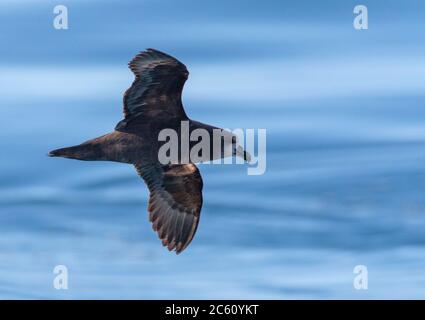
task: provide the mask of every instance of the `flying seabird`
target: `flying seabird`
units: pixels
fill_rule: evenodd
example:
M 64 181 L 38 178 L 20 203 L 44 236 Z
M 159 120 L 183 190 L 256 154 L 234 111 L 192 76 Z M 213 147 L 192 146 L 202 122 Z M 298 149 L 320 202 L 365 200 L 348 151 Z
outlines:
M 158 150 L 164 143 L 157 138 L 162 129 L 173 129 L 179 134 L 178 139 L 183 139 L 181 132 L 182 121 L 187 121 L 190 132 L 197 129 L 206 129 L 211 138 L 210 147 L 213 151 L 213 133 L 216 128 L 226 135 L 231 135 L 231 140 L 222 138 L 222 144 L 229 144 L 223 147 L 220 155 L 210 151 L 207 160 L 216 160 L 230 155 L 222 150 L 231 150 L 230 156 L 236 155 L 249 162 L 250 155 L 237 145 L 236 137 L 229 132 L 222 129 L 192 120 L 185 113 L 181 98 L 183 87 L 189 75 L 186 66 L 171 56 L 154 49 L 147 49 L 134 57 L 129 63 L 129 67 L 136 77 L 134 81 L 123 97 L 124 119 L 117 124 L 114 131 L 76 146 L 50 151 L 49 156 L 91 161 L 111 161 L 132 164 L 145 182 L 150 192 L 150 196 L 148 208 L 149 218 L 163 245 L 179 254 L 188 246 L 193 238 L 198 226 L 202 204 L 202 196 L 203 180 L 197 167 L 192 161 L 183 162 L 180 157 L 178 163 L 162 164 L 158 159 Z M 190 142 L 191 149 L 196 142 Z

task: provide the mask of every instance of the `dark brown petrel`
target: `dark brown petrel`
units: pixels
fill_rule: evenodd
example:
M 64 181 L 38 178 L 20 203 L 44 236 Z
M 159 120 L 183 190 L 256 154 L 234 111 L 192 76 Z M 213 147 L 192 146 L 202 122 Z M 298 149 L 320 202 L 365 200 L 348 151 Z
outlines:
M 182 90 L 189 73 L 185 65 L 169 55 L 153 49 L 148 49 L 134 57 L 128 66 L 135 75 L 135 79 L 130 88 L 125 92 L 123 100 L 124 108 L 124 119 L 118 123 L 114 131 L 76 146 L 50 151 L 49 156 L 91 161 L 112 161 L 133 164 L 149 188 L 150 196 L 148 209 L 150 220 L 163 243 L 170 251 L 175 250 L 177 254 L 183 251 L 190 243 L 193 238 L 198 226 L 202 204 L 202 194 L 203 182 L 198 168 L 191 161 L 183 162 L 181 156 L 177 163 L 162 164 L 158 158 L 158 150 L 165 143 L 158 140 L 158 135 L 162 129 L 174 129 L 179 135 L 179 144 L 182 139 L 182 122 L 187 121 L 190 133 L 197 129 L 205 129 L 211 137 L 210 149 L 206 160 L 219 159 L 226 156 L 237 155 L 249 161 L 249 154 L 237 145 L 236 138 L 232 135 L 230 140 L 223 138 L 221 143 L 230 145 L 230 154 L 225 154 L 226 147 L 221 148 L 220 154 L 214 153 L 212 143 L 214 129 L 220 129 L 224 136 L 232 134 L 224 130 L 189 119 L 184 110 L 181 98 Z M 189 142 L 191 149 L 196 142 Z

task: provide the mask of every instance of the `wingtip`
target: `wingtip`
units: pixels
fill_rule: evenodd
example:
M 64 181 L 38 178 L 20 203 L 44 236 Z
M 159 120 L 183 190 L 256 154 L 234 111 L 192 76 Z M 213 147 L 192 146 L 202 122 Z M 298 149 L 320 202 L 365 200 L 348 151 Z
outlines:
M 164 52 L 162 52 L 159 50 L 152 48 L 148 48 L 144 51 L 150 53 L 160 53 L 166 55 Z
M 176 244 L 174 238 L 170 243 L 167 238 L 163 238 L 162 240 L 161 238 L 162 245 L 168 249 L 168 251 L 173 252 L 173 250 L 176 255 L 179 255 L 186 249 L 188 244 L 186 245 L 185 245 L 181 242 L 180 242 Z
M 181 249 L 177 249 L 176 247 L 175 253 L 176 255 L 180 255 L 184 250 L 186 248 Z
M 179 255 L 184 251 L 185 247 L 184 248 L 180 248 L 176 247 L 175 250 L 175 254 L 178 255 Z

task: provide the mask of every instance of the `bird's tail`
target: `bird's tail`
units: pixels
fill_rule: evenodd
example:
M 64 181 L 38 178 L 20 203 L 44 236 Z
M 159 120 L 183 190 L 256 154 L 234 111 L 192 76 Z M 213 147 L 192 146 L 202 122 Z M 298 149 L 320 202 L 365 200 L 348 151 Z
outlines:
M 82 144 L 75 146 L 58 149 L 49 152 L 48 155 L 51 157 L 62 157 L 72 159 L 91 161 L 100 160 L 105 160 L 105 156 L 100 144 L 87 142 Z

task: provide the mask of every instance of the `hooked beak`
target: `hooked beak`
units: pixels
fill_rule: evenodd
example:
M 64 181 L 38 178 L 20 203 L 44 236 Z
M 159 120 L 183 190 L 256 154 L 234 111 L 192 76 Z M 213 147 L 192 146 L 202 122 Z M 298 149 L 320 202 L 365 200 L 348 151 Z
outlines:
M 244 151 L 242 147 L 240 146 L 238 146 L 235 148 L 234 155 L 238 156 L 242 158 L 249 163 L 250 161 L 251 163 L 251 156 L 248 152 Z

